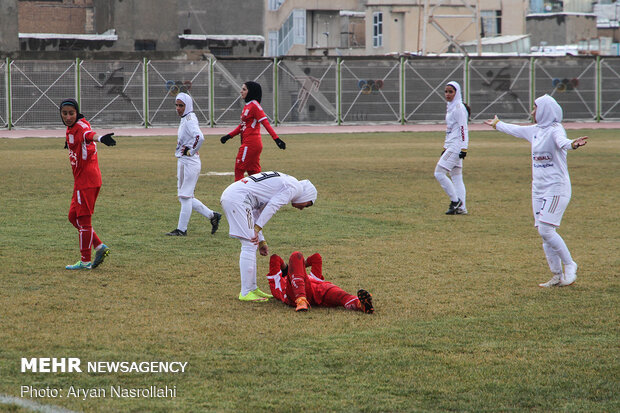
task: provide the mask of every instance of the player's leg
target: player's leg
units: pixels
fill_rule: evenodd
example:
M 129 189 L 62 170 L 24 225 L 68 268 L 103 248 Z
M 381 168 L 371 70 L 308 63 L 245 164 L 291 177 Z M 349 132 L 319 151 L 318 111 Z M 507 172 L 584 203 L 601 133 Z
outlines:
M 75 190 L 69 215 L 69 219 L 78 230 L 78 237 L 81 259 L 75 264 L 66 266 L 66 269 L 74 270 L 79 269 L 88 269 L 92 268 L 91 257 L 93 245 L 102 245 L 101 241 L 92 228 L 92 215 L 97 197 L 99 192 L 99 188 L 88 188 L 81 190 Z
M 322 256 L 318 253 L 316 253 L 306 258 L 306 266 L 311 267 L 311 274 L 319 279 L 324 280 L 324 277 L 322 273 Z
M 183 236 L 187 235 L 187 229 L 189 221 L 191 217 L 192 209 L 192 198 L 193 200 L 195 186 L 199 175 L 199 167 L 198 170 L 190 164 L 186 164 L 179 159 L 177 162 L 177 194 L 181 207 L 177 227 L 176 229 L 166 234 L 172 236 Z
M 241 290 L 239 296 L 239 300 L 244 301 L 267 301 L 268 299 L 257 294 L 256 291 L 258 289 L 256 277 L 257 272 L 256 255 L 258 246 L 247 239 L 240 239 L 241 245 L 241 251 L 239 259 L 239 263 L 241 282 Z
M 296 311 L 307 311 L 309 307 L 309 303 L 306 290 L 310 286 L 305 269 L 304 258 L 300 252 L 297 251 L 292 253 L 289 259 L 288 268 L 288 276 L 290 283 L 293 288 L 294 299 L 296 304 Z
M 453 168 L 450 172 L 451 179 L 455 188 L 458 198 L 461 200 L 462 204 L 457 210 L 456 213 L 462 215 L 466 215 L 468 211 L 466 207 L 466 189 L 464 184 L 462 171 L 462 167 L 457 166 Z
M 458 154 L 454 154 L 448 151 L 446 151 L 442 156 L 436 166 L 434 176 L 450 199 L 450 203 L 449 208 L 446 214 L 455 214 L 457 209 L 461 204 L 455 187 L 453 182 L 447 175 L 453 166 L 454 161 L 451 156 L 454 155 L 458 158 Z
M 235 162 L 235 166 L 234 170 L 235 176 L 235 181 L 243 179 L 245 175 L 246 170 L 245 161 L 248 149 L 247 145 L 241 145 L 238 152 Z
M 285 264 L 282 258 L 276 254 L 272 254 L 270 258 L 269 269 L 269 271 L 268 276 L 272 276 L 277 274 L 281 271 L 282 271 L 285 265 Z
M 564 273 L 559 284 L 561 286 L 571 285 L 576 279 L 577 264 L 574 261 L 569 250 L 561 236 L 557 232 L 557 228 L 560 224 L 564 213 L 570 201 L 570 197 L 558 196 L 551 196 L 542 199 L 541 206 L 537 216 L 538 226 L 538 231 L 543 239 L 543 242 L 547 244 L 555 254 L 559 256 L 564 267 Z

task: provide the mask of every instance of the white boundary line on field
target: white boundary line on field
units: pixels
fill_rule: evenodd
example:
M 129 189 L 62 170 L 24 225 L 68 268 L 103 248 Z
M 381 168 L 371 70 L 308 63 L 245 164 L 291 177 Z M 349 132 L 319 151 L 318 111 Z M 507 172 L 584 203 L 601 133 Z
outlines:
M 34 411 L 46 413 L 77 413 L 74 411 L 59 407 L 48 405 L 40 404 L 29 400 L 20 398 L 18 397 L 0 394 L 0 405 L 16 405 L 22 408 L 28 409 Z
M 198 176 L 233 176 L 234 174 L 234 172 L 224 172 L 208 171 L 210 172 L 203 173 Z

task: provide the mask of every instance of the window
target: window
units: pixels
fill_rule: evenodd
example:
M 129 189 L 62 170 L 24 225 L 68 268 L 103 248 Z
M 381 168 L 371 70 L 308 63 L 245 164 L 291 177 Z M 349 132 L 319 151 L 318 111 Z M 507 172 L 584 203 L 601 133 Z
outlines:
M 481 37 L 491 37 L 501 35 L 501 10 L 483 10 L 480 12 L 481 18 Z
M 383 47 L 383 12 L 377 12 L 373 14 L 373 47 Z
M 278 32 L 276 31 L 270 31 L 268 34 L 268 56 L 277 56 L 278 54 L 278 43 L 279 45 L 278 36 Z
M 154 40 L 135 40 L 134 43 L 134 50 L 137 51 L 147 51 L 156 50 L 156 43 L 158 43 Z
M 285 0 L 269 0 L 268 5 L 268 10 L 273 11 L 274 11 L 278 10 Z

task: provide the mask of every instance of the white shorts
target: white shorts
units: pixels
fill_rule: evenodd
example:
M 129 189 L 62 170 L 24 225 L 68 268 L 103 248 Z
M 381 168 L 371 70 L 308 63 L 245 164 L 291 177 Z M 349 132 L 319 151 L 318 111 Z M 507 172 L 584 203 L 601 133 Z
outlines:
M 441 157 L 437 164 L 451 172 L 454 168 L 458 167 L 462 168 L 463 164 L 463 160 L 459 156 L 459 152 L 453 152 L 449 150 L 446 150 Z
M 249 240 L 255 236 L 254 227 L 255 219 L 253 210 L 249 201 L 247 198 L 241 198 L 227 197 L 225 192 L 220 201 L 229 226 L 229 236 Z
M 557 195 L 541 198 L 532 198 L 532 203 L 535 222 L 536 228 L 540 222 L 559 227 L 564 213 L 570 201 L 570 197 Z
M 201 165 L 200 161 L 196 162 L 184 162 L 179 159 L 177 162 L 177 197 L 190 198 L 194 197 L 194 192 L 201 169 Z

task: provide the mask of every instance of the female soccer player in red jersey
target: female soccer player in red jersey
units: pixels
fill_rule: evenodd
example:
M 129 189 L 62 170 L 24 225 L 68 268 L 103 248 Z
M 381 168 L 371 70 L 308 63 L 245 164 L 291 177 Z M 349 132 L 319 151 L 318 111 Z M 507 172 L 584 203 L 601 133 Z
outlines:
M 241 144 L 236 158 L 235 169 L 235 181 L 242 179 L 246 171 L 250 175 L 261 172 L 260 157 L 263 148 L 260 130 L 261 123 L 271 136 L 279 148 L 284 150 L 286 146 L 285 142 L 280 139 L 270 124 L 260 104 L 262 96 L 262 90 L 260 84 L 252 81 L 248 81 L 243 84 L 240 93 L 242 98 L 246 103 L 242 111 L 240 124 L 231 132 L 220 139 L 222 144 L 238 134 L 241 133 Z
M 78 262 L 72 265 L 67 265 L 66 269 L 72 270 L 89 269 L 94 268 L 101 264 L 110 251 L 108 247 L 102 243 L 92 227 L 91 220 L 98 194 L 102 184 L 101 175 L 98 163 L 96 140 L 108 146 L 113 146 L 117 143 L 112 137 L 113 133 L 100 136 L 93 131 L 89 123 L 80 112 L 78 102 L 73 99 L 64 99 L 60 105 L 60 112 L 63 123 L 67 126 L 65 147 L 69 150 L 69 157 L 74 177 L 74 189 L 68 216 L 69 221 L 78 229 L 81 258 Z M 94 246 L 96 252 L 95 260 L 91 263 L 91 250 Z
M 320 254 L 316 253 L 305 259 L 300 252 L 295 252 L 290 255 L 288 266 L 276 253 L 270 257 L 270 269 L 267 277 L 273 297 L 291 306 L 296 307 L 296 311 L 307 311 L 310 305 L 326 307 L 343 307 L 347 309 L 359 311 L 369 314 L 374 312 L 371 294 L 361 288 L 357 293 L 357 297 L 348 293 L 331 282 L 325 281 L 322 271 L 322 258 Z M 311 267 L 310 275 L 306 271 L 306 267 Z

